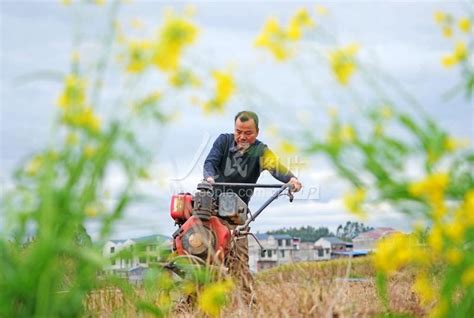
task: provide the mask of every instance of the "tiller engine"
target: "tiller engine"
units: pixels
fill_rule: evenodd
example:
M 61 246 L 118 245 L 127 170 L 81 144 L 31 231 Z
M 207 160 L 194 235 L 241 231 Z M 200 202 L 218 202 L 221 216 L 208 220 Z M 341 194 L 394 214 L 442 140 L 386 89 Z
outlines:
M 231 247 L 231 242 L 234 237 L 244 235 L 254 235 L 248 231 L 250 223 L 274 200 L 288 188 L 287 196 L 293 199 L 289 184 L 278 185 L 223 183 L 211 183 L 203 182 L 197 185 L 197 192 L 193 195 L 186 193 L 177 194 L 172 196 L 170 210 L 171 216 L 179 228 L 173 235 L 173 250 L 179 255 L 197 257 L 205 262 L 212 264 L 223 264 L 226 257 Z M 223 192 L 216 199 L 213 186 L 224 186 L 279 188 L 250 218 L 247 217 L 248 213 L 247 205 L 234 192 Z M 229 226 L 235 229 L 230 231 Z

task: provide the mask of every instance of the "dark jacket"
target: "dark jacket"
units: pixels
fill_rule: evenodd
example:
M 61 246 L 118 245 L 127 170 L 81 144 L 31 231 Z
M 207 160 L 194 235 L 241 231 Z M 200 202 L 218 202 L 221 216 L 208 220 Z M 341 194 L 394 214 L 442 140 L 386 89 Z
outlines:
M 258 140 L 253 144 L 243 153 L 239 152 L 237 149 L 233 134 L 221 134 L 214 143 L 204 163 L 204 180 L 208 177 L 213 177 L 216 182 L 249 183 L 256 183 L 262 171 L 267 170 L 277 179 L 286 184 L 294 175 L 281 163 L 273 152 L 269 149 L 267 145 Z M 247 205 L 253 193 L 254 188 L 244 188 L 234 187 L 226 189 L 215 187 L 215 192 L 225 191 L 229 190 L 236 193 Z

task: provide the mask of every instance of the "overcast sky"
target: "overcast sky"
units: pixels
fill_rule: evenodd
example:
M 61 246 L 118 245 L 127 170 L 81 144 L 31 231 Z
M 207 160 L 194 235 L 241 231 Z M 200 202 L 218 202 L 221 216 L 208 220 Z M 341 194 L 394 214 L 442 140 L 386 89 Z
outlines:
M 222 132 L 232 132 L 234 114 L 241 109 L 254 109 L 260 114 L 262 129 L 259 139 L 271 146 L 277 141 L 264 129 L 271 125 L 282 127 L 290 134 L 299 128 L 289 118 L 305 117 L 316 130 L 323 130 L 326 123 L 325 109 L 328 105 L 344 103 L 341 92 L 327 72 L 308 72 L 308 79 L 320 88 L 318 100 L 312 99 L 294 71 L 296 64 L 280 65 L 273 62 L 262 52 L 254 49 L 252 43 L 267 17 L 273 15 L 285 20 L 298 8 L 305 6 L 313 10 L 316 3 L 270 2 L 201 2 L 196 4 L 197 11 L 196 20 L 201 29 L 199 40 L 190 59 L 204 61 L 211 67 L 234 66 L 238 82 L 243 86 L 251 84 L 272 96 L 272 100 L 256 98 L 235 97 L 224 115 L 204 117 L 197 107 L 185 105 L 181 110 L 180 118 L 158 132 L 142 133 L 142 138 L 156 154 L 152 173 L 160 178 L 140 186 L 143 193 L 149 194 L 149 199 L 131 207 L 117 227 L 113 238 L 125 238 L 158 233 L 170 235 L 174 230 L 172 221 L 169 217 L 169 194 L 176 190 L 193 191 L 202 174 L 202 163 L 213 141 Z M 474 107 L 460 96 L 444 102 L 441 95 L 457 83 L 457 71 L 443 69 L 439 62 L 442 55 L 452 49 L 452 44 L 441 36 L 439 28 L 433 21 L 433 11 L 441 9 L 458 15 L 467 9 L 465 2 L 389 1 L 332 1 L 319 3 L 327 7 L 331 14 L 320 23 L 342 44 L 360 42 L 362 58 L 377 64 L 400 81 L 441 125 L 455 136 L 473 138 Z M 55 112 L 54 101 L 61 87 L 61 82 L 39 80 L 26 82 L 24 77 L 35 71 L 53 71 L 60 74 L 67 72 L 73 33 L 73 10 L 60 5 L 55 1 L 9 1 L 1 0 L 1 181 L 3 186 L 8 186 L 11 172 L 28 155 L 43 148 L 51 136 L 51 127 Z M 281 199 L 269 208 L 252 226 L 253 230 L 262 231 L 288 226 L 327 226 L 334 230 L 338 224 L 355 219 L 345 211 L 341 199 L 345 187 L 325 163 L 315 158 L 303 158 L 311 163 L 308 169 L 301 171 L 299 176 L 305 186 L 305 191 L 291 204 L 285 199 Z M 120 21 L 125 25 L 137 16 L 142 20 L 145 29 L 155 27 L 160 20 L 162 9 L 171 3 L 152 1 L 136 1 L 121 8 Z M 84 51 L 94 51 L 94 38 L 97 29 L 103 27 L 103 9 L 90 6 L 83 21 Z M 373 226 L 394 226 L 403 230 L 409 229 L 410 224 L 402 217 L 381 205 L 366 223 Z M 123 177 L 116 175 L 106 180 L 110 188 L 119 188 Z M 255 210 L 264 199 L 264 195 L 252 200 L 250 208 Z M 267 175 L 259 181 L 275 183 L 273 179 Z M 94 235 L 95 226 L 92 222 L 88 227 Z M 348 109 L 347 114 L 355 114 L 358 110 Z M 157 85 L 148 81 L 145 85 Z M 180 182 L 172 181 L 184 177 Z

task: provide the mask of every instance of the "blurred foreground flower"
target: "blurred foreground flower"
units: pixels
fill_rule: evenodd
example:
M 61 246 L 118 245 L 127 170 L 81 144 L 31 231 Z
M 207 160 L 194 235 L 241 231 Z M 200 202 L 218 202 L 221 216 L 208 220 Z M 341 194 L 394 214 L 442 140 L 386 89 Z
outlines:
M 91 107 L 83 107 L 79 109 L 69 110 L 64 112 L 62 119 L 64 123 L 76 128 L 81 128 L 91 133 L 96 133 L 100 131 L 101 125 L 101 120 L 95 113 Z
M 290 19 L 287 28 L 281 26 L 278 20 L 274 17 L 270 17 L 265 24 L 262 30 L 255 40 L 255 46 L 258 47 L 268 49 L 278 61 L 284 61 L 293 55 L 295 50 L 294 45 L 295 42 L 301 39 L 303 32 L 314 27 L 315 23 L 307 9 L 299 9 Z
M 193 44 L 197 37 L 198 31 L 197 26 L 190 21 L 189 17 L 178 17 L 171 13 L 166 18 L 164 23 L 159 32 L 159 37 L 157 42 L 152 60 L 157 67 L 163 71 L 175 71 L 178 69 L 181 55 L 185 47 Z
M 201 83 L 200 79 L 190 70 L 186 69 L 181 69 L 171 74 L 168 80 L 171 85 L 178 88 L 181 88 L 188 85 L 196 87 L 200 87 Z
M 163 25 L 158 29 L 156 38 L 151 39 L 129 40 L 123 40 L 126 45 L 125 60 L 127 72 L 138 73 L 145 71 L 149 66 L 153 65 L 163 72 L 175 72 L 179 69 L 181 57 L 185 48 L 194 43 L 197 37 L 199 31 L 197 27 L 191 20 L 191 16 L 187 14 L 179 16 L 170 11 L 165 17 Z
M 471 21 L 466 17 L 462 17 L 464 18 L 459 19 L 458 24 L 459 29 L 463 32 L 468 33 L 471 31 L 471 27 L 472 27 Z
M 473 57 L 472 50 L 474 43 L 474 37 L 472 31 L 473 16 L 466 16 L 462 17 L 457 20 L 457 29 L 455 24 L 456 20 L 452 15 L 438 11 L 435 14 L 435 20 L 441 27 L 444 36 L 451 37 L 455 36 L 456 40 L 453 52 L 445 55 L 441 57 L 441 64 L 447 68 L 451 68 L 455 66 L 459 66 L 461 77 L 461 83 L 455 86 L 450 94 L 460 91 L 465 91 L 467 98 L 471 99 L 474 95 L 474 71 L 472 68 L 472 61 Z M 458 28 L 460 30 L 455 35 L 455 32 Z
M 128 63 L 126 68 L 128 72 L 133 73 L 138 73 L 144 71 L 148 66 L 150 62 L 151 54 L 152 43 L 147 40 L 132 40 L 127 43 L 128 49 Z
M 58 99 L 57 103 L 60 107 L 64 109 L 68 107 L 75 106 L 82 106 L 86 101 L 86 83 L 85 79 L 81 78 L 76 74 L 70 74 L 66 76 L 63 90 Z
M 412 195 L 420 197 L 426 200 L 427 204 L 429 204 L 432 208 L 434 213 L 433 217 L 437 218 L 441 218 L 444 214 L 446 210 L 445 202 L 444 193 L 449 181 L 449 176 L 445 173 L 436 173 L 428 176 L 424 179 L 418 182 L 412 183 L 409 187 L 409 191 Z
M 347 85 L 350 79 L 357 68 L 355 56 L 359 48 L 359 44 L 354 43 L 344 47 L 334 50 L 329 53 L 329 58 L 331 69 L 338 82 L 343 85 Z
M 215 82 L 214 97 L 210 100 L 204 103 L 203 108 L 206 113 L 217 112 L 221 112 L 224 110 L 224 106 L 230 99 L 234 93 L 236 88 L 235 85 L 235 81 L 231 72 L 227 71 L 214 71 L 212 74 Z
M 361 218 L 365 218 L 366 217 L 366 213 L 365 212 L 362 208 L 362 204 L 364 203 L 366 196 L 366 190 L 361 188 L 359 188 L 354 191 L 346 194 L 343 199 L 345 207 L 352 213 Z
M 277 152 L 282 154 L 285 155 L 292 155 L 296 153 L 297 151 L 297 147 L 292 143 L 286 140 L 282 140 L 284 141 L 281 141 L 279 145 L 278 144 Z
M 289 39 L 293 40 L 297 40 L 301 39 L 302 31 L 306 28 L 311 28 L 315 26 L 315 23 L 306 9 L 299 9 L 291 18 L 287 30 L 287 34 Z
M 229 293 L 233 290 L 234 286 L 233 282 L 230 280 L 226 280 L 213 283 L 205 287 L 201 294 L 199 295 L 198 304 L 199 309 L 203 311 L 206 314 L 212 317 L 219 317 L 220 313 L 224 306 L 228 303 L 229 299 L 228 300 Z
M 454 66 L 458 64 L 467 59 L 469 52 L 464 42 L 458 41 L 455 46 L 454 51 L 453 53 L 445 55 L 442 59 L 442 63 L 445 67 L 449 68 Z

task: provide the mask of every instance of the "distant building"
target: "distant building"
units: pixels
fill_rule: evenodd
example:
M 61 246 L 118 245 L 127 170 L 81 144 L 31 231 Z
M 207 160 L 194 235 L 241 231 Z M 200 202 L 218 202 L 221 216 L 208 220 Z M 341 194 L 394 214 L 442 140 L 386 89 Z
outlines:
M 319 239 L 314 243 L 315 255 L 315 260 L 325 260 L 330 259 L 336 256 L 338 252 L 344 252 L 348 250 L 346 245 L 347 243 L 336 237 L 323 237 Z
M 362 233 L 353 239 L 353 247 L 354 251 L 358 251 L 365 250 L 370 252 L 374 250 L 377 242 L 378 241 L 383 238 L 394 233 L 400 233 L 400 231 L 394 229 L 389 227 L 380 227 L 367 232 Z
M 253 238 L 249 237 L 249 264 L 251 271 L 256 272 L 294 261 L 297 252 L 300 248 L 300 239 L 292 237 L 286 234 L 263 234 L 257 233 L 256 236 L 259 241 L 265 249 L 265 253 Z
M 129 239 L 119 240 L 110 240 L 103 246 L 102 255 L 111 261 L 103 270 L 110 271 L 126 271 L 140 267 L 147 268 L 150 263 L 155 262 L 160 258 L 160 252 L 164 250 L 171 250 L 171 238 L 160 234 Z
M 313 261 L 315 260 L 317 256 L 317 252 L 314 247 L 314 242 L 301 242 L 299 245 L 299 250 L 295 252 L 294 262 L 309 261 Z

